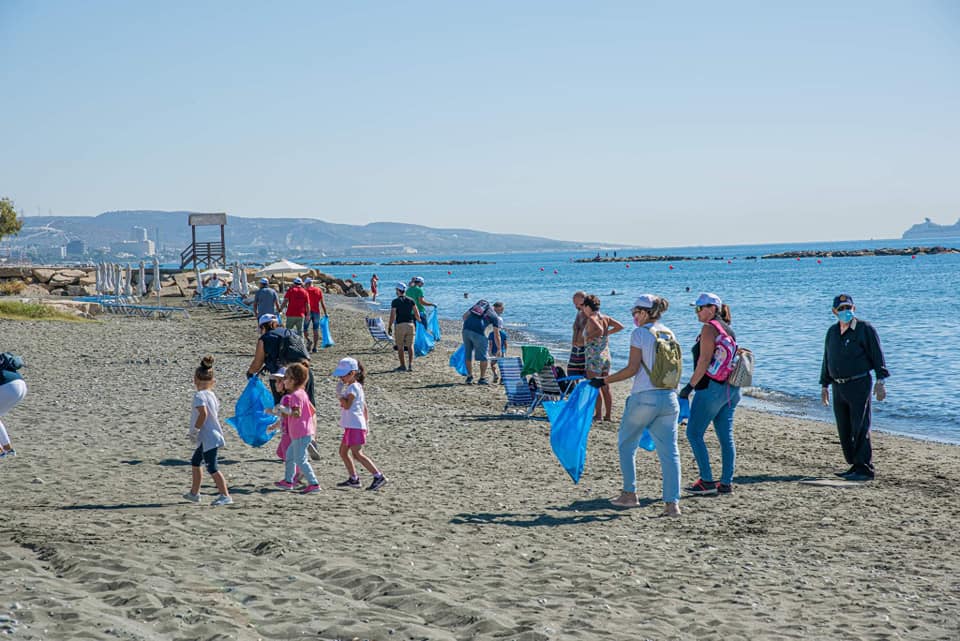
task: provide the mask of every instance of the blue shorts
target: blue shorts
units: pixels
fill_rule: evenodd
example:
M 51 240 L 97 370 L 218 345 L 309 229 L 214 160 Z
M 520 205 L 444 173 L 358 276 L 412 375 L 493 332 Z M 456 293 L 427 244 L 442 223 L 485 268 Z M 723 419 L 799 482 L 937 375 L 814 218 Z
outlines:
M 472 360 L 485 361 L 487 358 L 487 340 L 485 335 L 471 330 L 463 329 L 462 336 L 466 360 L 474 361 Z
M 314 330 L 318 330 L 320 326 L 320 321 L 322 317 L 322 312 L 316 312 L 310 311 L 310 319 L 309 321 L 312 326 Z M 306 326 L 306 320 L 305 322 L 305 328 Z

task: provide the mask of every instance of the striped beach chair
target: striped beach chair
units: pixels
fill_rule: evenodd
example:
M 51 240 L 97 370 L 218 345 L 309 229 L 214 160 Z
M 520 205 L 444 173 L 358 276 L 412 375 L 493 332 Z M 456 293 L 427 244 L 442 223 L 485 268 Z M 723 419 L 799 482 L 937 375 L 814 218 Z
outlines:
M 545 401 L 563 401 L 567 393 L 561 387 L 560 382 L 573 381 L 584 378 L 581 376 L 569 376 L 558 379 L 555 374 L 552 365 L 547 365 L 531 376 L 536 384 L 536 390 L 533 395 L 530 412 L 531 413 Z M 572 390 L 573 386 L 565 386 L 568 390 Z
M 528 380 L 522 374 L 522 360 L 518 357 L 504 357 L 499 360 L 500 376 L 506 395 L 506 401 L 503 413 L 521 413 L 527 417 L 532 412 L 534 399 L 529 386 Z M 511 411 L 512 407 L 514 411 L 519 408 L 523 410 L 522 412 Z
M 373 346 L 379 348 L 388 346 L 392 346 L 394 342 L 392 337 L 388 333 L 383 320 L 381 317 L 367 317 L 366 322 L 368 330 L 373 340 Z

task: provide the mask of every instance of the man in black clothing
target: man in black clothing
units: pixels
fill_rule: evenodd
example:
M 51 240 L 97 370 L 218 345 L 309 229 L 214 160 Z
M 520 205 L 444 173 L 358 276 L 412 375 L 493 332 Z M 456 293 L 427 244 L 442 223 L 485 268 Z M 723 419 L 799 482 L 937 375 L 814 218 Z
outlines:
M 843 478 L 856 481 L 873 480 L 874 474 L 870 437 L 871 417 L 871 369 L 876 373 L 877 380 L 872 392 L 879 402 L 886 397 L 884 381 L 890 374 L 886 367 L 877 332 L 869 323 L 854 317 L 855 308 L 852 297 L 842 293 L 833 299 L 833 313 L 838 317 L 838 323 L 830 327 L 827 332 L 820 377 L 822 403 L 826 406 L 830 405 L 829 386 L 833 388 L 835 416 L 844 457 L 851 466 L 847 471 L 836 473 Z
M 414 345 L 416 330 L 416 323 L 421 321 L 421 317 L 414 300 L 406 296 L 406 286 L 402 283 L 398 282 L 395 288 L 397 296 L 391 303 L 391 311 L 387 329 L 388 333 L 392 333 L 399 359 L 399 366 L 395 371 L 413 371 Z M 409 364 L 405 363 L 405 351 L 409 356 Z

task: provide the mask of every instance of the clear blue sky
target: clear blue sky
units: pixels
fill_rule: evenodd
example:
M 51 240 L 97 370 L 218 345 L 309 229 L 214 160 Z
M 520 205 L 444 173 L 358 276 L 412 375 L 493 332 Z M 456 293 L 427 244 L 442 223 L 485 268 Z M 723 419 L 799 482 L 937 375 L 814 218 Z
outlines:
M 117 209 L 184 209 L 250 216 L 300 216 L 356 224 L 384 220 L 629 244 L 684 245 L 896 237 L 924 215 L 951 224 L 960 214 L 960 1 L 792 2 L 408 2 L 66 1 L 0 0 L 0 195 L 11 197 L 27 214 L 90 215 Z

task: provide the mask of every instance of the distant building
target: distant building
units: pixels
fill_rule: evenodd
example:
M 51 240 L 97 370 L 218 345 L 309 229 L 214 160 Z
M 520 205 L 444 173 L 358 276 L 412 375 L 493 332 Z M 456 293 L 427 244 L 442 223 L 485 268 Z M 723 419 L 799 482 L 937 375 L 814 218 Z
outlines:
M 125 254 L 140 257 L 152 256 L 156 254 L 155 245 L 153 241 L 145 239 L 143 240 L 132 240 L 115 242 L 110 244 L 110 253 L 116 255 Z
M 86 245 L 84 241 L 80 240 L 71 240 L 66 245 L 66 255 L 72 257 L 83 257 L 86 253 Z
M 139 242 L 144 242 L 148 240 L 148 233 L 146 228 L 138 226 L 133 226 L 131 232 L 131 240 Z

